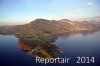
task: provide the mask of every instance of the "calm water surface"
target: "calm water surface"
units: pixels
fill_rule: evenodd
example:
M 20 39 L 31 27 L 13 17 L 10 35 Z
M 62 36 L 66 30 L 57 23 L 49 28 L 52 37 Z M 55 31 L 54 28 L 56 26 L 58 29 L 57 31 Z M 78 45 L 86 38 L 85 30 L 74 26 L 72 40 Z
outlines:
M 69 64 L 47 64 L 50 65 L 65 65 L 63 66 L 67 65 L 70 66 L 74 65 L 79 66 L 99 66 L 100 60 L 100 31 L 95 31 L 97 32 L 83 32 L 69 33 L 59 34 L 57 37 L 57 38 L 54 43 L 63 50 L 64 50 L 64 54 L 57 54 L 57 56 L 62 57 L 70 57 L 71 59 Z M 18 46 L 18 40 L 15 36 L 11 35 L 0 35 L 0 66 L 2 65 L 3 66 L 31 66 L 35 65 L 44 66 L 42 65 L 46 66 L 43 64 L 37 64 L 35 63 L 35 59 L 33 58 L 28 54 L 22 51 L 21 50 Z M 76 64 L 77 59 L 76 57 L 78 56 L 83 57 L 81 56 L 90 57 L 94 57 L 95 59 L 95 63 L 85 64 Z

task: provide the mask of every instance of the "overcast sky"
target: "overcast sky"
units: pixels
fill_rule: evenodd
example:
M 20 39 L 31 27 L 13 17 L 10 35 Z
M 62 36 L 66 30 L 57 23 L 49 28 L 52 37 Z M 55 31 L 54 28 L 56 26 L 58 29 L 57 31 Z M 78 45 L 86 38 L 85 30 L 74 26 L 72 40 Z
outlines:
M 66 19 L 77 20 L 81 18 L 93 17 L 100 16 L 100 0 L 0 0 L 0 25 L 8 25 L 23 24 L 28 23 L 33 20 L 38 18 L 51 19 L 59 20 L 60 19 Z

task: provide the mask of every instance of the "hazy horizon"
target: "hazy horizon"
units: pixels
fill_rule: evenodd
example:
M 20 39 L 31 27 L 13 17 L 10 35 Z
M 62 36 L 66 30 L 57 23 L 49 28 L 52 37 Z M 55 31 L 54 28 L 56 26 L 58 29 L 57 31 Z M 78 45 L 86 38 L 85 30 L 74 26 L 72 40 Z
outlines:
M 11 25 L 20 25 L 29 23 L 29 22 L 34 20 L 38 18 L 40 18 L 52 20 L 57 20 L 64 19 L 77 20 L 83 18 L 95 17 L 100 16 L 100 3 L 99 5 L 100 0 L 0 0 L 0 26 Z

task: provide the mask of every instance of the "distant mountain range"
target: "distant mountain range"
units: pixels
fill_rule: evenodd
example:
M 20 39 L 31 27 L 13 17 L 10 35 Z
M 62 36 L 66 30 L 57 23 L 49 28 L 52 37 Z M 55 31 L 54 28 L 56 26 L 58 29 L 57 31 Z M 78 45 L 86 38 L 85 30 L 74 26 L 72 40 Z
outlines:
M 92 21 L 94 20 L 90 21 L 80 21 L 82 22 L 72 21 L 67 19 L 57 20 L 51 20 L 41 19 L 37 19 L 35 20 L 30 22 L 30 23 L 22 25 L 10 26 L 0 26 L 0 34 L 15 34 L 17 32 L 22 32 L 34 30 L 37 30 L 52 34 L 60 33 L 69 32 L 79 31 L 88 30 L 100 30 L 100 22 Z

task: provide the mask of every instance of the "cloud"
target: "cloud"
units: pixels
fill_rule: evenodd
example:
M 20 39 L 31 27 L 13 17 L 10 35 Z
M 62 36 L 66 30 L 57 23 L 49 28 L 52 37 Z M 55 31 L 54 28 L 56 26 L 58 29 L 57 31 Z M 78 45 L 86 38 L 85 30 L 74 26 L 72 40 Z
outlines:
M 93 5 L 93 3 L 91 2 L 89 2 L 85 4 L 80 8 L 86 8 L 94 6 Z
M 93 3 L 92 2 L 88 2 L 84 7 L 88 7 L 93 5 Z
M 76 9 L 76 11 L 81 11 L 88 8 L 93 7 L 93 3 L 91 2 L 89 2 L 85 4 Z

